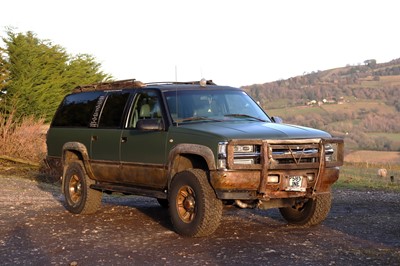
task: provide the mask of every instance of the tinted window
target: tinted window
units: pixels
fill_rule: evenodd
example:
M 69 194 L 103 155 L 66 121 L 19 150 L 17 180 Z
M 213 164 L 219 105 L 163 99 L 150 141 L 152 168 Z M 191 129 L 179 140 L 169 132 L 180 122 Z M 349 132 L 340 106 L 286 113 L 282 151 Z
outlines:
M 51 126 L 62 127 L 87 127 L 88 125 L 99 97 L 105 93 L 101 92 L 85 92 L 83 93 L 72 94 L 65 97 L 62 103 L 56 113 Z
M 100 117 L 99 127 L 106 128 L 117 128 L 121 127 L 122 118 L 125 106 L 129 97 L 129 92 L 118 92 L 116 93 L 112 93 L 107 97 L 106 102 L 101 113 L 101 119 Z

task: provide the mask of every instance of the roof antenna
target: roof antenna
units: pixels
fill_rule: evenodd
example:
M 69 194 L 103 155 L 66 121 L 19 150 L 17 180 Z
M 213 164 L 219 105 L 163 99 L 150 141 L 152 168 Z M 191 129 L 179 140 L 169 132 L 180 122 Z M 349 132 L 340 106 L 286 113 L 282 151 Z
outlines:
M 178 93 L 176 85 L 175 86 L 175 92 L 176 96 L 175 94 L 176 108 L 175 106 L 176 110 L 176 117 L 177 119 L 176 124 L 177 128 L 179 126 L 178 121 Z M 178 76 L 177 71 L 177 65 L 175 65 L 175 79 L 176 83 L 178 81 L 177 76 Z

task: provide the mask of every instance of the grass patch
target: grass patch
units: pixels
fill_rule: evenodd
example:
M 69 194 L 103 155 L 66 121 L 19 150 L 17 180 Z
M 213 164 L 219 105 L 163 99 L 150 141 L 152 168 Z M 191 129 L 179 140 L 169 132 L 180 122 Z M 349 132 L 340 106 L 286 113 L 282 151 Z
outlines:
M 396 142 L 400 142 L 400 133 L 392 133 L 378 132 L 374 132 L 372 133 L 368 133 L 366 134 L 375 137 L 384 137 L 392 141 Z
M 379 115 L 387 114 L 391 114 L 396 113 L 395 107 L 386 105 L 384 102 L 379 101 L 375 100 L 376 101 L 368 100 L 353 100 L 349 103 L 341 104 L 342 105 L 336 104 L 326 104 L 321 107 L 329 113 L 332 113 L 340 111 L 344 112 L 349 111 L 349 112 L 358 113 L 362 112 L 367 113 L 371 112 L 381 114 Z
M 377 171 L 381 168 L 380 166 L 367 163 L 346 163 L 341 169 L 339 180 L 334 184 L 334 187 L 339 188 L 344 188 L 364 190 L 366 189 L 381 190 L 400 192 L 400 165 L 390 165 L 386 168 L 387 170 L 387 176 L 379 176 Z
M 279 99 L 277 100 L 272 102 L 268 102 L 266 103 L 262 106 L 264 110 L 266 110 L 268 112 L 272 109 L 276 109 L 289 108 L 288 106 L 290 103 L 288 99 Z
M 327 113 L 326 112 L 325 110 L 317 106 L 307 106 L 303 105 L 301 106 L 284 108 L 274 109 L 269 109 L 268 112 L 269 115 L 273 116 L 288 117 L 301 115 L 306 116 L 310 114 L 315 114 L 315 113 L 323 115 Z
M 350 164 L 356 163 L 368 168 L 372 166 L 380 168 L 384 168 L 389 169 L 396 168 L 396 166 L 400 165 L 400 152 L 394 151 L 384 151 L 362 150 L 355 150 L 345 155 L 345 161 Z

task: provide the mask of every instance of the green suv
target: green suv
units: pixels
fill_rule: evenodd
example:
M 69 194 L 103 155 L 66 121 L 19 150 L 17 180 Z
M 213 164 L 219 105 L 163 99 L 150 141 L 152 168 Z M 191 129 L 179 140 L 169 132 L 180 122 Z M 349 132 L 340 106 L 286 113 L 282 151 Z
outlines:
M 66 96 L 56 112 L 47 135 L 48 164 L 62 172 L 62 190 L 65 197 L 65 206 L 71 212 L 77 214 L 94 213 L 100 206 L 103 192 L 109 193 L 116 192 L 153 197 L 164 207 L 168 208 L 172 224 L 176 231 L 183 236 L 197 237 L 212 234 L 220 224 L 224 204 L 233 204 L 241 208 L 279 208 L 281 214 L 290 224 L 313 225 L 321 223 L 327 216 L 331 207 L 331 185 L 339 178 L 339 168 L 343 163 L 343 140 L 333 137 L 324 131 L 298 126 L 283 124 L 279 118 L 270 117 L 243 91 L 237 88 L 216 85 L 211 81 L 155 83 L 144 84 L 134 79 L 89 85 L 76 88 L 72 94 Z

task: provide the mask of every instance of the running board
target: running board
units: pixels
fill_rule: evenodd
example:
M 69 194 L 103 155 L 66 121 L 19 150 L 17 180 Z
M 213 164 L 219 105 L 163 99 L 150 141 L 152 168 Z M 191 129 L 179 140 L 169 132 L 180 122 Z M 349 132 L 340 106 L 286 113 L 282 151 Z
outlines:
M 156 190 L 137 187 L 126 186 L 111 184 L 98 183 L 100 184 L 96 184 L 90 185 L 90 188 L 97 190 L 103 191 L 103 192 L 107 191 L 124 193 L 150 197 L 163 199 L 167 199 L 167 194 L 163 191 Z

